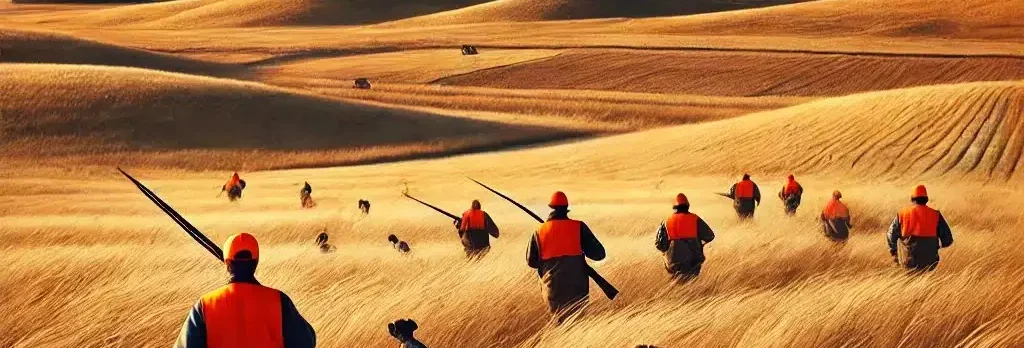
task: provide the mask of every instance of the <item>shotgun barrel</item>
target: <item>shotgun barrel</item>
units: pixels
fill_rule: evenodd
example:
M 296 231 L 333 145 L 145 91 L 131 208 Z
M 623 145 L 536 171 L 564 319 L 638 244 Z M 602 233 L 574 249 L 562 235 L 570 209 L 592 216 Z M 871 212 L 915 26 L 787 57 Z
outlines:
M 179 214 L 170 206 L 140 182 L 120 168 L 116 168 L 127 178 L 148 198 L 173 220 L 191 237 L 205 249 L 221 261 L 224 261 L 223 251 L 218 246 L 192 225 Z

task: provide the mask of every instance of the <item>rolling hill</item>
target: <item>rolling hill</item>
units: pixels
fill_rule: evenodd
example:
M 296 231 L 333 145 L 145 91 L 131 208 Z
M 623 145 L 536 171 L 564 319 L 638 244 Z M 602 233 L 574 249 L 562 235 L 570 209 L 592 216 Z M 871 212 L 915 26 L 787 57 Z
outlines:
M 164 167 L 207 168 L 264 168 L 342 164 L 453 153 L 578 136 L 586 132 L 548 127 L 507 123 L 346 102 L 296 93 L 259 84 L 127 68 L 32 64 L 2 64 L 5 82 L 0 88 L 1 135 L 0 150 L 6 158 L 31 160 L 38 165 L 49 159 L 89 164 L 134 163 Z
M 792 53 L 701 50 L 664 51 L 606 50 L 574 50 L 548 59 L 477 71 L 438 80 L 438 84 L 506 88 L 617 90 L 621 91 L 733 96 L 789 95 L 794 96 L 837 96 L 860 92 L 939 84 L 1024 79 L 1024 58 L 1000 57 L 958 57 L 899 55 Z
M 57 33 L 14 29 L 0 28 L 0 63 L 32 63 L 77 64 L 134 67 L 166 71 L 198 74 L 221 75 L 236 72 L 241 68 L 235 65 L 209 62 L 103 43 Z
M 841 173 L 865 177 L 908 179 L 939 176 L 972 177 L 984 180 L 1018 179 L 1024 177 L 1020 165 L 1024 151 L 1024 82 L 983 82 L 963 84 L 932 86 L 866 93 L 821 100 L 777 110 L 762 112 L 727 120 L 658 129 L 556 147 L 534 150 L 529 155 L 535 158 L 559 158 L 557 162 L 537 164 L 570 177 L 578 175 L 619 177 L 639 173 L 655 177 L 679 173 L 696 174 L 783 173 Z M 476 162 L 489 163 L 484 159 L 473 158 Z
M 464 8 L 397 21 L 389 24 L 399 26 L 451 25 L 473 23 L 498 22 L 516 22 L 626 17 L 653 17 L 685 15 L 753 8 L 798 2 L 802 0 L 744 0 L 730 1 L 708 0 L 688 0 L 684 1 L 674 0 L 496 0 L 489 2 Z
M 96 11 L 77 18 L 67 18 L 68 22 L 83 24 L 107 26 L 114 25 L 128 25 L 155 28 L 194 28 L 307 25 L 313 26 L 330 25 L 354 25 L 376 23 L 452 9 L 475 4 L 480 0 L 437 0 L 409 2 L 400 0 L 289 0 L 284 1 L 268 0 L 175 0 L 160 3 L 136 5 Z
M 734 35 L 827 37 L 833 39 L 855 36 L 967 39 L 988 40 L 1006 40 L 1020 43 L 1024 42 L 1024 21 L 1020 21 L 1020 14 L 1024 12 L 1024 1 L 949 0 L 822 0 L 782 6 L 685 17 L 651 19 L 640 25 L 621 28 L 626 31 L 683 35 Z

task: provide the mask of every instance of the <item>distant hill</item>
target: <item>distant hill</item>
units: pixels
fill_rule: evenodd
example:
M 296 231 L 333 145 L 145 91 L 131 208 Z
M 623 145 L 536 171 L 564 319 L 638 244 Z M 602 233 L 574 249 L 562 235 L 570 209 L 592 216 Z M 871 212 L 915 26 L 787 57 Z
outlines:
M 447 25 L 488 22 L 565 20 L 578 19 L 629 17 L 635 18 L 648 17 L 675 16 L 761 7 L 793 3 L 808 0 L 736 0 L 732 1 L 718 0 L 497 0 L 474 6 L 397 21 L 389 24 L 399 26 Z
M 50 32 L 9 29 L 0 28 L 0 63 L 42 63 L 79 64 L 134 67 L 184 73 L 218 75 L 227 74 L 240 69 L 238 66 L 201 61 L 159 53 L 113 45 Z
M 839 173 L 877 178 L 911 178 L 943 176 L 968 177 L 985 180 L 1024 179 L 1024 82 L 984 82 L 964 84 L 931 86 L 875 92 L 825 99 L 795 106 L 721 121 L 665 128 L 533 151 L 529 155 L 536 158 L 559 156 L 555 168 L 546 163 L 545 169 L 568 176 L 598 172 L 615 173 L 619 178 L 634 172 L 650 176 L 705 173 L 738 175 L 744 172 L 779 173 Z
M 175 0 L 165 2 L 121 7 L 96 11 L 71 20 L 85 24 L 98 25 L 128 25 L 161 28 L 184 28 L 258 26 L 319 25 L 354 25 L 376 23 L 448 10 L 476 4 L 483 0 L 422 0 L 416 1 L 394 0 Z
M 552 58 L 458 75 L 438 80 L 438 84 L 504 88 L 543 89 L 586 89 L 730 96 L 838 96 L 853 93 L 918 86 L 981 81 L 1024 80 L 1024 58 L 941 57 L 751 52 L 599 50 L 578 50 L 566 52 Z
M 8 159 L 75 161 L 83 165 L 129 163 L 162 167 L 203 168 L 266 168 L 334 165 L 470 151 L 474 149 L 558 139 L 581 133 L 545 127 L 503 123 L 341 101 L 297 93 L 260 84 L 128 68 L 34 64 L 0 64 L 4 82 L 0 86 L 0 155 Z

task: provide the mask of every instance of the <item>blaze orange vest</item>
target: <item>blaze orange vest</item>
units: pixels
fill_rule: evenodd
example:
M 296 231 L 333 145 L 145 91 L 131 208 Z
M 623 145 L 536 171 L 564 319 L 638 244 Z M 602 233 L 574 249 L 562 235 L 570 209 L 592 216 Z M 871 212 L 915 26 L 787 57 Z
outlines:
M 800 189 L 800 185 L 794 180 L 795 181 L 788 181 L 783 191 L 783 195 L 787 196 L 794 195 L 798 193 Z
M 465 212 L 462 216 L 460 230 L 466 231 L 467 230 L 484 230 L 486 227 L 486 222 L 483 210 L 471 209 Z
M 242 283 L 231 283 L 204 295 L 201 300 L 203 317 L 205 321 L 208 348 L 250 347 L 255 348 L 283 348 L 284 342 L 282 323 L 282 308 L 280 291 L 256 284 Z
M 677 213 L 671 215 L 666 222 L 667 233 L 670 240 L 690 239 L 698 237 L 698 216 L 690 213 Z
M 826 219 L 832 220 L 838 218 L 849 218 L 849 214 L 848 209 L 843 203 L 835 199 L 831 199 L 826 205 L 822 213 Z
M 537 232 L 537 241 L 540 253 L 540 258 L 544 261 L 558 257 L 567 256 L 576 256 L 583 255 L 581 240 L 581 222 L 574 220 L 550 220 L 541 225 Z
M 903 209 L 899 212 L 898 217 L 901 227 L 901 234 L 903 238 L 907 238 L 911 236 L 920 237 L 936 237 L 940 215 L 938 211 L 923 205 L 914 205 Z
M 224 187 L 229 190 L 234 187 L 240 185 L 240 178 L 238 175 L 234 175 L 225 183 Z
M 754 198 L 754 183 L 749 180 L 743 180 L 736 184 L 735 192 L 735 198 Z

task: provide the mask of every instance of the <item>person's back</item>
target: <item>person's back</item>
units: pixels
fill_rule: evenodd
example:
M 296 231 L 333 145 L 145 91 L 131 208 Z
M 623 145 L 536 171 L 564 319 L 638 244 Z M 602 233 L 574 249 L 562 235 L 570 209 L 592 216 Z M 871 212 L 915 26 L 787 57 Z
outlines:
M 797 209 L 801 202 L 803 190 L 802 186 L 796 181 L 794 176 L 792 174 L 788 176 L 786 184 L 784 184 L 779 193 L 779 198 L 783 201 L 785 212 L 789 215 L 795 214 Z
M 259 249 L 255 238 L 248 234 L 242 233 L 229 238 L 224 247 L 225 262 L 231 276 L 230 283 L 206 294 L 193 306 L 175 344 L 175 348 L 216 348 L 249 347 L 297 348 L 316 347 L 315 331 L 298 312 L 290 298 L 281 291 L 261 285 L 254 276 L 259 257 Z
M 549 205 L 553 210 L 548 220 L 539 227 L 529 245 L 527 255 L 527 263 L 529 267 L 537 269 L 543 284 L 550 311 L 556 315 L 556 320 L 560 322 L 583 307 L 588 300 L 589 292 L 589 279 L 586 258 L 599 261 L 605 258 L 605 249 L 584 222 L 568 218 L 568 200 L 563 192 L 555 192 Z
M 946 221 L 940 212 L 927 206 L 928 200 L 927 190 L 922 184 L 915 188 L 911 198 L 914 204 L 901 210 L 891 224 L 888 239 L 890 254 L 894 257 L 894 261 L 902 267 L 915 270 L 934 270 L 939 262 L 938 249 L 950 246 L 953 242 L 952 233 Z
M 686 196 L 681 193 L 676 196 L 676 202 L 673 208 L 676 212 L 671 215 L 660 225 L 656 238 L 656 248 L 665 254 L 666 262 L 666 268 L 670 274 L 684 280 L 699 275 L 702 264 L 705 260 L 703 245 L 714 240 L 714 233 L 706 223 L 698 216 L 689 212 L 690 205 Z
M 840 201 L 842 194 L 837 190 L 833 192 L 833 197 L 825 206 L 820 216 L 825 236 L 834 241 L 844 241 L 848 239 L 849 235 L 849 231 L 852 226 L 852 219 L 847 206 Z
M 474 256 L 486 252 L 490 247 L 490 237 L 499 238 L 499 231 L 496 225 L 488 214 L 481 209 L 480 201 L 474 200 L 471 205 L 471 209 L 467 210 L 458 222 L 459 237 L 468 256 Z
M 734 208 L 741 219 L 751 218 L 753 216 L 756 206 L 759 205 L 761 198 L 759 188 L 750 178 L 749 174 L 744 174 L 741 181 L 733 185 L 730 189 L 729 197 L 732 197 L 734 201 Z

